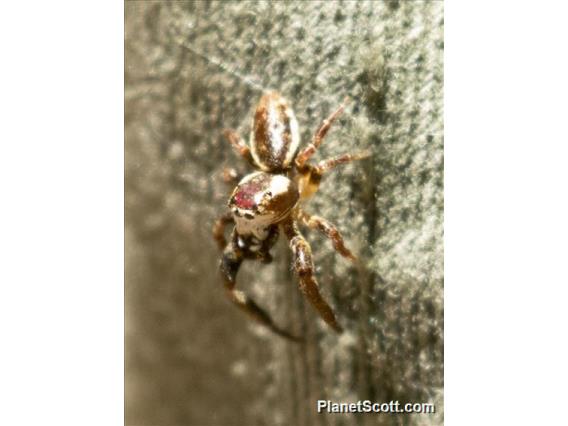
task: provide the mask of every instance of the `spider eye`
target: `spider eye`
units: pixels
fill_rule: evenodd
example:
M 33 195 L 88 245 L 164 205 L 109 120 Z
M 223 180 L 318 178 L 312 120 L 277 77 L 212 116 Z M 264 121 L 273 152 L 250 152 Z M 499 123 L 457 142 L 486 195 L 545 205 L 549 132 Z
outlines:
M 244 216 L 246 219 L 251 220 L 254 218 L 254 215 L 253 215 L 249 213 L 245 213 Z

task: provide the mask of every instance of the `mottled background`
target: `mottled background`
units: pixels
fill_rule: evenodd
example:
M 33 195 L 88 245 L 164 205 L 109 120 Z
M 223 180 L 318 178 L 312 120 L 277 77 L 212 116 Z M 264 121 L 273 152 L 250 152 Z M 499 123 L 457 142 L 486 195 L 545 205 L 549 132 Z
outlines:
M 244 2 L 147 2 L 125 3 L 125 183 L 126 257 L 125 320 L 126 424 L 133 425 L 426 425 L 443 423 L 443 3 L 434 1 Z M 305 208 L 334 221 L 368 268 L 357 270 L 333 251 L 329 242 L 319 234 L 305 232 L 314 249 L 320 286 L 347 330 L 341 338 L 330 332 L 298 292 L 284 238 L 276 245 L 273 265 L 247 263 L 238 275 L 239 286 L 252 293 L 284 325 L 309 337 L 308 345 L 292 345 L 262 330 L 226 301 L 217 272 L 219 254 L 210 234 L 214 218 L 224 211 L 228 190 L 219 177 L 225 165 L 247 169 L 220 134 L 224 128 L 234 128 L 247 135 L 252 111 L 261 93 L 259 87 L 277 89 L 293 103 L 304 142 L 309 139 L 321 121 L 348 95 L 352 101 L 315 158 L 320 159 L 350 151 L 371 149 L 373 158 L 337 170 L 324 181 L 317 196 Z M 344 402 L 362 400 L 436 403 L 436 415 L 317 415 L 316 399 Z

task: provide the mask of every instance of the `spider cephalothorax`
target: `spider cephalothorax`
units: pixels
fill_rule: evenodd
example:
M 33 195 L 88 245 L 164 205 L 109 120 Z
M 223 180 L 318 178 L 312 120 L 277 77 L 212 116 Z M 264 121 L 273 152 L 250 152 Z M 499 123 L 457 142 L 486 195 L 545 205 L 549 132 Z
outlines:
M 243 292 L 236 289 L 236 276 L 243 259 L 255 259 L 267 263 L 273 260 L 269 252 L 281 232 L 286 236 L 293 254 L 293 264 L 300 282 L 300 289 L 328 325 L 338 332 L 343 331 L 327 302 L 321 297 L 314 274 L 314 268 L 310 246 L 298 229 L 299 222 L 310 228 L 319 230 L 331 239 L 335 249 L 342 255 L 354 261 L 355 257 L 345 246 L 342 236 L 332 224 L 320 217 L 310 215 L 301 209 L 299 201 L 310 197 L 315 193 L 324 174 L 336 166 L 357 159 L 364 158 L 368 154 L 345 154 L 313 165 L 307 162 L 317 149 L 333 122 L 343 110 L 343 104 L 322 123 L 311 142 L 305 149 L 298 153 L 299 141 L 298 125 L 293 112 L 284 98 L 274 91 L 262 96 L 254 116 L 251 132 L 250 149 L 234 131 L 229 130 L 224 133 L 229 141 L 253 167 L 261 170 L 249 174 L 240 180 L 233 191 L 228 204 L 230 211 L 217 220 L 213 228 L 214 236 L 223 252 L 220 269 L 229 299 L 260 323 L 280 335 L 293 340 L 301 340 L 274 324 L 270 316 Z M 225 225 L 235 223 L 229 242 L 225 241 L 224 232 Z M 238 180 L 236 172 L 230 170 L 224 174 L 232 181 Z
M 229 201 L 229 207 L 233 214 L 236 224 L 236 230 L 241 235 L 252 234 L 259 239 L 263 239 L 268 226 L 278 222 L 288 215 L 292 209 L 297 203 L 300 197 L 297 186 L 294 181 L 281 174 L 273 174 L 262 172 L 256 172 L 245 176 L 236 187 Z

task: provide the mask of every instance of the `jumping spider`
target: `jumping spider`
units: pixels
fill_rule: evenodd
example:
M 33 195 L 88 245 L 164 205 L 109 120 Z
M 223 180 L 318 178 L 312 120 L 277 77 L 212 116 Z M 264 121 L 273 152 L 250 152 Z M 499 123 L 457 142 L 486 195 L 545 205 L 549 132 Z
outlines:
M 333 311 L 320 294 L 315 276 L 310 246 L 298 229 L 298 222 L 322 232 L 331 240 L 336 251 L 353 262 L 357 259 L 345 245 L 343 238 L 335 226 L 323 218 L 311 215 L 301 209 L 299 201 L 312 196 L 317 190 L 323 175 L 340 164 L 367 157 L 367 153 L 342 155 L 313 165 L 307 162 L 322 142 L 330 127 L 344 109 L 345 102 L 322 123 L 308 146 L 298 153 L 300 140 L 297 122 L 293 111 L 284 98 L 276 92 L 269 92 L 262 96 L 255 112 L 250 138 L 250 149 L 235 131 L 226 130 L 224 135 L 241 156 L 258 171 L 246 175 L 234 189 L 228 203 L 230 211 L 217 219 L 213 228 L 213 235 L 223 253 L 220 268 L 227 295 L 231 301 L 261 324 L 283 337 L 296 341 L 300 339 L 276 325 L 268 314 L 243 292 L 236 289 L 236 275 L 244 259 L 255 259 L 265 263 L 271 262 L 272 258 L 269 252 L 281 232 L 286 236 L 293 254 L 293 266 L 298 276 L 300 289 L 326 323 L 338 333 L 342 333 L 342 328 L 337 321 Z M 225 181 L 238 181 L 238 175 L 233 169 L 225 172 Z M 224 236 L 225 226 L 235 224 L 228 244 Z

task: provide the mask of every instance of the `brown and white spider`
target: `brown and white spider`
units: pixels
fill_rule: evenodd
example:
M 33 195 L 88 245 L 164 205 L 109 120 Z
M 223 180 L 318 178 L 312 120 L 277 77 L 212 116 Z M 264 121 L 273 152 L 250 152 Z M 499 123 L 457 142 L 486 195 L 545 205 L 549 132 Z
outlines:
M 296 341 L 300 339 L 276 325 L 268 314 L 243 292 L 236 289 L 236 275 L 244 259 L 255 259 L 265 263 L 273 261 L 270 252 L 281 231 L 286 237 L 293 253 L 293 266 L 298 276 L 300 289 L 327 324 L 339 333 L 343 331 L 329 305 L 320 294 L 315 276 L 310 246 L 298 229 L 298 222 L 323 232 L 332 242 L 336 251 L 353 262 L 357 259 L 345 245 L 343 238 L 335 226 L 323 218 L 310 215 L 301 208 L 300 201 L 311 197 L 317 190 L 323 175 L 338 165 L 366 157 L 368 153 L 346 154 L 311 165 L 308 161 L 320 145 L 332 124 L 344 109 L 345 102 L 322 123 L 308 146 L 297 154 L 300 141 L 297 121 L 291 107 L 281 95 L 271 91 L 262 96 L 255 112 L 250 137 L 250 149 L 235 131 L 225 130 L 225 136 L 237 151 L 258 171 L 248 174 L 237 184 L 228 202 L 229 211 L 218 219 L 213 228 L 213 235 L 223 253 L 220 268 L 227 294 L 230 300 L 260 323 L 281 336 Z M 225 173 L 225 181 L 239 181 L 236 172 L 232 170 Z M 228 244 L 224 236 L 225 226 L 235 223 Z

